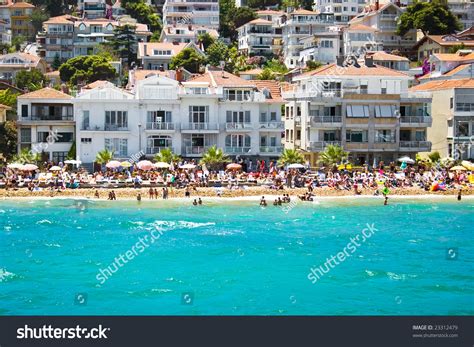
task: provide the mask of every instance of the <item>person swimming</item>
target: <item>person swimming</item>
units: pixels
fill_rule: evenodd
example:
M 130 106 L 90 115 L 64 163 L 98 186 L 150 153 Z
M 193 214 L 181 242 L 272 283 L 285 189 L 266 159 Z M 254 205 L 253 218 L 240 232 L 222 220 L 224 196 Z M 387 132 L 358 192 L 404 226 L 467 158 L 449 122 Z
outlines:
M 388 205 L 388 196 L 385 196 L 384 201 L 384 205 Z
M 202 201 L 200 197 L 198 199 L 198 204 L 201 205 L 202 205 Z
M 138 202 L 139 201 L 140 203 L 141 199 L 141 195 L 142 194 L 138 193 L 136 198 Z
M 198 204 L 196 199 L 194 199 L 193 204 L 195 206 L 199 205 Z
M 264 196 L 263 195 L 260 201 L 260 206 L 267 206 L 267 204 Z

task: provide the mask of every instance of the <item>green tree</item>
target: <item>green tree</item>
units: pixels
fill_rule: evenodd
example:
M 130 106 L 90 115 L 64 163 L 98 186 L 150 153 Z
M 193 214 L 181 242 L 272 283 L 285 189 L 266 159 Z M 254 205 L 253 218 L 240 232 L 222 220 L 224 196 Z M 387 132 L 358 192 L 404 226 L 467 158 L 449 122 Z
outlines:
M 38 7 L 39 8 L 35 8 L 30 16 L 30 20 L 35 32 L 39 32 L 42 31 L 43 26 L 43 22 L 44 22 L 49 19 L 49 15 L 48 14 L 45 10 L 44 8 Z
M 206 51 L 207 57 L 207 61 L 210 65 L 215 66 L 219 66 L 221 61 L 223 61 L 227 62 L 230 58 L 229 49 L 227 45 L 221 41 L 216 41 L 209 46 Z
M 433 163 L 434 163 L 438 162 L 441 158 L 440 153 L 437 151 L 434 152 L 429 154 L 428 157 L 431 161 Z
M 116 77 L 116 71 L 107 59 L 102 56 L 91 55 L 89 56 L 80 56 L 70 59 L 59 68 L 60 76 L 61 80 L 73 84 L 77 84 L 81 82 L 86 83 L 90 83 L 99 80 L 109 80 Z
M 454 54 L 458 52 L 460 50 L 464 50 L 465 48 L 465 47 L 464 43 L 460 43 L 462 44 L 451 46 L 453 47 L 450 47 L 448 52 Z
M 317 61 L 316 61 L 311 60 L 306 62 L 306 66 L 305 71 L 309 71 L 317 69 L 321 67 L 322 65 L 323 64 Z
M 14 108 L 16 108 L 17 100 L 17 96 L 20 94 L 12 92 L 10 89 L 3 89 L 5 90 L 0 90 L 0 104 L 1 104 Z
M 135 19 L 140 23 L 147 24 L 152 32 L 161 31 L 162 27 L 161 18 L 150 5 L 146 4 L 143 0 L 136 0 L 132 1 L 128 0 L 126 1 L 122 1 L 121 4 L 128 14 Z
M 36 163 L 36 162 L 41 160 L 41 155 L 39 152 L 35 152 L 30 149 L 26 148 L 23 148 L 20 153 L 16 154 L 12 157 L 13 161 L 16 162 L 24 164 L 31 163 Z
M 68 152 L 66 159 L 71 160 L 75 160 L 76 158 L 76 141 L 74 141 L 71 146 L 70 150 Z
M 114 156 L 114 154 L 113 152 L 106 149 L 103 150 L 98 152 L 96 156 L 95 162 L 99 164 L 103 165 L 112 160 Z
M 220 33 L 223 37 L 227 37 L 234 41 L 236 40 L 237 36 L 236 29 L 246 23 L 252 20 L 257 18 L 256 12 L 252 9 L 248 7 L 236 7 L 235 2 L 227 0 L 220 0 Z
M 325 165 L 327 165 L 332 166 L 342 162 L 348 158 L 348 152 L 345 152 L 341 146 L 337 145 L 328 145 L 325 149 L 325 150 L 319 153 L 318 163 Z
M 33 69 L 29 71 L 27 70 L 22 70 L 17 73 L 15 79 L 15 83 L 17 87 L 23 90 L 27 89 L 30 91 L 41 89 L 47 83 L 47 79 L 40 70 Z
M 160 42 L 161 31 L 160 33 L 160 31 L 157 31 L 153 32 L 150 38 L 150 42 Z
M 11 159 L 15 154 L 17 149 L 17 132 L 16 123 L 12 121 L 7 121 L 0 124 L 0 153 L 7 161 Z
M 212 45 L 212 44 L 216 42 L 215 38 L 213 38 L 208 32 L 201 34 L 198 36 L 198 40 L 203 46 L 205 51 L 207 51 L 208 47 Z
M 201 165 L 206 165 L 206 167 L 210 170 L 216 170 L 220 168 L 225 164 L 229 162 L 230 162 L 230 160 L 224 153 L 222 149 L 218 148 L 216 147 L 218 146 L 213 146 L 209 148 L 208 148 L 206 152 L 203 153 L 203 156 L 200 162 Z
M 160 150 L 160 152 L 155 155 L 154 160 L 157 162 L 164 162 L 170 164 L 179 162 L 181 159 L 181 157 L 173 152 L 171 148 L 165 148 Z
M 268 68 L 265 68 L 257 77 L 258 80 L 274 80 L 278 77 Z
M 62 63 L 60 59 L 58 54 L 56 54 L 53 61 L 52 66 L 53 69 L 56 70 L 60 68 L 58 67 L 60 67 Z
M 206 59 L 193 48 L 185 48 L 178 54 L 174 56 L 171 60 L 170 65 L 170 69 L 176 69 L 182 67 L 192 73 L 198 73 L 201 66 L 205 63 Z
M 26 42 L 26 38 L 24 36 L 20 35 L 17 35 L 13 37 L 11 41 L 11 50 L 14 50 L 14 52 L 20 51 L 22 45 Z
M 461 29 L 462 27 L 460 22 L 456 16 L 452 14 L 452 13 L 446 4 L 436 0 L 432 2 L 416 2 L 413 4 L 408 6 L 405 12 L 400 17 L 397 29 L 397 35 L 404 36 L 410 29 L 418 29 L 422 31 L 424 35 L 440 35 L 449 34 Z
M 298 150 L 294 149 L 285 149 L 282 153 L 278 161 L 278 165 L 283 166 L 284 166 L 291 164 L 303 164 L 304 162 L 304 158 L 303 156 Z
M 136 37 L 135 32 L 136 27 L 129 25 L 124 25 L 122 26 L 117 26 L 114 30 L 114 36 L 110 39 L 108 41 L 105 46 L 109 45 L 118 53 L 119 57 L 123 59 L 127 64 L 129 68 L 133 62 L 136 62 L 137 56 L 137 41 Z
M 311 0 L 283 0 L 282 3 L 282 8 L 285 9 L 291 7 L 295 9 L 299 9 L 301 8 L 312 11 L 312 9 L 314 2 Z

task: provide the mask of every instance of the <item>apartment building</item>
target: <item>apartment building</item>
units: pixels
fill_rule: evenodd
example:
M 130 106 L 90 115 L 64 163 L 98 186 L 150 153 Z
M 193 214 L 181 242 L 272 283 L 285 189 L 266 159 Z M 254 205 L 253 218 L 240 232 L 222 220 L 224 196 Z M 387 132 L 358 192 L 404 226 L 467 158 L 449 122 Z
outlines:
M 414 158 L 416 153 L 431 150 L 431 144 L 427 139 L 427 128 L 431 126 L 430 107 L 431 98 L 429 93 L 417 92 L 409 92 L 408 83 L 412 78 L 404 73 L 374 64 L 372 58 L 368 56 L 363 60 L 355 61 L 345 64 L 343 58 L 338 58 L 336 63 L 293 77 L 294 84 L 283 92 L 283 96 L 286 101 L 285 124 L 285 148 L 299 149 L 311 163 L 315 164 L 319 153 L 330 144 L 340 145 L 348 152 L 350 161 L 359 165 L 368 164 L 372 165 L 381 161 L 388 163 L 404 155 Z
M 419 78 L 418 81 L 422 83 L 435 80 L 446 80 L 468 78 L 474 78 L 474 52 L 467 50 L 461 50 L 454 54 L 436 53 L 431 55 L 429 59 L 430 67 L 430 72 Z
M 432 93 L 432 112 L 433 126 L 429 128 L 427 134 L 428 140 L 433 143 L 431 151 L 438 151 L 442 157 L 451 157 L 457 159 L 470 159 L 474 158 L 474 148 L 473 144 L 474 134 L 474 78 L 462 78 L 464 79 L 444 80 L 435 80 L 427 82 L 411 88 L 411 91 L 420 92 L 428 92 Z
M 298 65 L 305 66 L 307 61 L 316 61 L 322 63 L 332 63 L 336 60 L 337 56 L 342 55 L 341 41 L 341 32 L 334 30 L 318 33 L 311 36 L 308 36 L 300 39 L 300 41 L 303 45 L 303 49 L 299 53 Z
M 207 27 L 208 28 L 218 30 L 219 28 L 219 0 L 166 0 L 166 1 L 163 7 L 163 25 L 164 27 L 176 25 L 188 25 L 188 24 Z
M 11 44 L 11 31 L 8 24 L 5 20 L 1 19 L 0 20 L 0 43 L 7 44 Z
M 414 48 L 417 50 L 418 61 L 422 61 L 427 58 L 436 53 L 450 53 L 450 50 L 454 47 L 463 45 L 465 49 L 474 49 L 474 40 L 470 37 L 466 37 L 454 34 L 450 34 L 448 35 L 427 35 L 417 42 Z
M 139 59 L 142 67 L 146 70 L 168 70 L 172 58 L 178 54 L 183 50 L 187 48 L 193 49 L 200 55 L 204 56 L 204 53 L 192 42 L 187 43 L 173 42 L 139 42 L 138 47 L 137 58 Z
M 167 42 L 171 43 L 175 42 L 182 43 L 188 43 L 192 42 L 199 45 L 199 35 L 207 33 L 215 39 L 218 39 L 219 35 L 216 29 L 211 29 L 207 27 L 201 26 L 195 26 L 191 24 L 186 24 L 184 25 L 179 25 L 167 26 L 162 29 L 160 36 L 160 42 Z
M 122 18 L 121 20 L 93 19 L 88 20 L 68 15 L 53 17 L 43 23 L 44 31 L 37 34 L 38 50 L 39 55 L 51 64 L 57 56 L 62 61 L 78 56 L 96 54 L 100 43 L 106 42 L 108 38 L 113 37 L 115 27 L 127 24 L 135 26 L 135 35 L 138 41 L 146 41 L 151 34 L 147 25 L 139 23 L 127 17 Z
M 299 9 L 287 14 L 283 15 L 281 20 L 283 45 L 283 53 L 285 65 L 290 68 L 295 68 L 297 65 L 300 58 L 300 51 L 304 49 L 304 43 L 301 42 L 301 39 L 311 35 L 327 31 L 327 27 L 334 24 L 334 15 L 330 13 L 322 13 Z
M 21 95 L 17 99 L 17 104 L 18 148 L 19 153 L 24 148 L 31 149 L 35 152 L 43 154 L 45 160 L 52 160 L 56 162 L 64 161 L 75 139 L 75 125 L 73 107 L 73 101 L 71 96 L 51 88 L 44 88 L 39 90 Z
M 237 29 L 238 35 L 238 48 L 241 53 L 250 56 L 270 56 L 279 55 L 282 48 L 282 30 L 280 27 L 276 27 L 272 21 L 261 18 L 257 18 L 245 24 Z
M 223 149 L 226 155 L 273 159 L 278 157 L 282 150 L 281 139 L 283 128 L 281 117 L 281 106 L 283 102 L 278 81 L 248 81 L 219 70 L 209 69 L 204 73 L 185 82 L 176 81 L 172 74 L 160 73 L 134 76 L 133 90 L 128 91 L 106 84 L 91 89 L 83 90 L 74 100 L 77 129 L 78 156 L 85 163 L 92 163 L 95 159 L 97 152 L 106 148 L 113 151 L 116 157 L 123 159 L 142 151 L 150 158 L 164 148 L 170 148 L 176 153 L 186 158 L 199 158 L 209 146 L 215 145 Z
M 77 10 L 82 18 L 90 19 L 105 18 L 111 19 L 118 16 L 123 15 L 126 11 L 119 5 L 121 5 L 119 0 L 112 4 L 111 0 L 108 4 L 106 0 L 78 0 L 77 5 Z
M 3 55 L 0 55 L 0 80 L 8 83 L 13 84 L 15 78 L 18 71 L 27 71 L 33 69 L 38 70 L 44 74 L 47 70 L 47 65 L 44 59 L 34 55 L 26 53 L 17 52 Z
M 358 15 L 350 21 L 350 27 L 357 25 L 362 25 L 373 30 L 374 41 L 378 47 L 380 44 L 383 50 L 387 52 L 398 51 L 408 54 L 413 54 L 413 47 L 416 43 L 416 30 L 410 30 L 406 35 L 402 37 L 396 34 L 397 26 L 397 21 L 404 10 L 395 4 L 390 2 L 380 6 L 378 1 L 373 5 L 368 6 L 364 12 Z M 352 50 L 352 40 L 346 45 L 345 54 L 347 54 Z M 362 40 L 356 40 L 357 44 Z M 380 49 L 374 48 L 371 50 L 378 50 Z
M 363 11 L 367 1 L 363 0 L 315 0 L 315 9 L 320 12 L 327 13 L 334 13 L 334 18 L 335 24 L 346 24 L 350 21 L 356 16 Z
M 15 2 L 9 6 L 10 14 L 10 26 L 12 37 L 19 36 L 23 36 L 28 39 L 34 38 L 35 33 L 33 25 L 31 23 L 30 17 L 34 10 L 35 6 L 29 3 L 25 2 Z

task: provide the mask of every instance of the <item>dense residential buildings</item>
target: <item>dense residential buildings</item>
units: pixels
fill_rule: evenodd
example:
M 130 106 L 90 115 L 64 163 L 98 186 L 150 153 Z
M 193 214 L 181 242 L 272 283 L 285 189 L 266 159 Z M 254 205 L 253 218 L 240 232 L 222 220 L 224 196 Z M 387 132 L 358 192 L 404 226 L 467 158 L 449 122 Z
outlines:
M 429 93 L 409 92 L 408 87 L 411 77 L 404 73 L 374 64 L 372 57 L 368 56 L 364 60 L 354 61 L 346 65 L 341 57 L 337 62 L 294 77 L 294 84 L 287 88 L 283 95 L 286 101 L 285 122 L 285 148 L 300 149 L 311 164 L 315 164 L 319 153 L 330 144 L 339 144 L 349 153 L 349 160 L 357 165 L 383 162 L 388 163 L 403 155 L 414 157 L 417 152 L 431 150 L 431 144 L 426 137 L 427 128 L 431 126 L 430 107 L 431 98 Z
M 10 24 L 11 32 L 13 37 L 18 36 L 22 36 L 28 39 L 32 39 L 35 35 L 34 28 L 31 22 L 30 17 L 34 10 L 35 6 L 27 2 L 19 1 L 14 3 L 9 6 L 10 14 Z
M 465 159 L 474 158 L 474 148 L 473 144 L 474 134 L 474 79 L 472 78 L 455 79 L 451 80 L 436 80 L 427 82 L 411 88 L 412 91 L 430 92 L 433 96 L 432 109 L 433 126 L 429 128 L 427 132 L 428 138 L 433 144 L 432 151 L 438 151 L 442 157 L 450 157 L 456 159 Z
M 197 26 L 189 24 L 184 25 L 169 25 L 163 28 L 160 35 L 160 42 L 171 42 L 188 43 L 192 42 L 199 45 L 199 36 L 206 33 L 210 35 L 213 39 L 218 39 L 218 33 L 216 29 L 212 29 L 202 26 Z
M 415 48 L 417 51 L 418 60 L 421 61 L 429 57 L 433 54 L 438 53 L 450 53 L 451 48 L 462 46 L 467 49 L 474 49 L 474 39 L 468 36 L 466 37 L 454 34 L 448 35 L 426 35 L 420 40 L 416 43 Z
M 114 29 L 118 26 L 129 24 L 135 26 L 135 35 L 138 42 L 147 40 L 151 33 L 148 29 L 147 25 L 138 23 L 126 16 L 120 20 L 96 19 L 83 19 L 69 15 L 62 15 L 64 16 L 53 17 L 43 23 L 44 31 L 37 34 L 38 48 L 38 54 L 51 64 L 57 57 L 62 61 L 81 55 L 88 55 L 95 54 L 99 48 L 99 44 L 105 42 L 114 35 Z
M 188 25 L 188 24 L 207 27 L 208 28 L 217 30 L 219 27 L 219 4 L 218 0 L 166 0 L 166 1 L 163 7 L 163 27 L 178 25 Z
M 64 93 L 51 88 L 44 88 L 33 92 L 24 94 L 18 97 L 17 107 L 18 147 L 19 153 L 22 149 L 26 148 L 42 154 L 44 160 L 51 160 L 57 163 L 64 161 L 75 139 L 75 126 L 72 97 Z
M 192 42 L 187 43 L 173 42 L 140 42 L 138 45 L 137 57 L 140 61 L 142 67 L 146 70 L 168 70 L 171 59 L 182 51 L 183 49 L 188 48 L 194 49 L 200 55 L 204 56 L 204 53 Z
M 78 0 L 77 5 L 77 10 L 81 17 L 89 19 L 103 18 L 107 18 L 112 19 L 111 17 L 116 17 L 124 14 L 125 10 L 120 6 L 121 2 L 116 0 L 113 4 L 110 0 L 108 4 L 106 0 Z
M 35 69 L 45 74 L 47 70 L 47 65 L 44 59 L 34 55 L 26 53 L 16 52 L 18 53 L 12 53 L 0 55 L 0 80 L 10 83 L 14 83 L 13 82 L 18 71 L 27 71 L 33 69 Z
M 1 19 L 0 20 L 0 43 L 7 44 L 11 44 L 11 31 L 8 24 L 5 20 Z

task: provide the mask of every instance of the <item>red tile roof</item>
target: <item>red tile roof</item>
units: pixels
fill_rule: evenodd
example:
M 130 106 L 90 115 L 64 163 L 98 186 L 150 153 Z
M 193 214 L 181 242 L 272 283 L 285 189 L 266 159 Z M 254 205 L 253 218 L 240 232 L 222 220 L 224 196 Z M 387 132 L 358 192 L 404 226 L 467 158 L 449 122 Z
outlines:
M 410 88 L 410 91 L 430 91 L 443 90 L 457 88 L 474 88 L 474 79 L 470 79 L 466 78 L 466 79 L 442 80 L 430 81 Z

